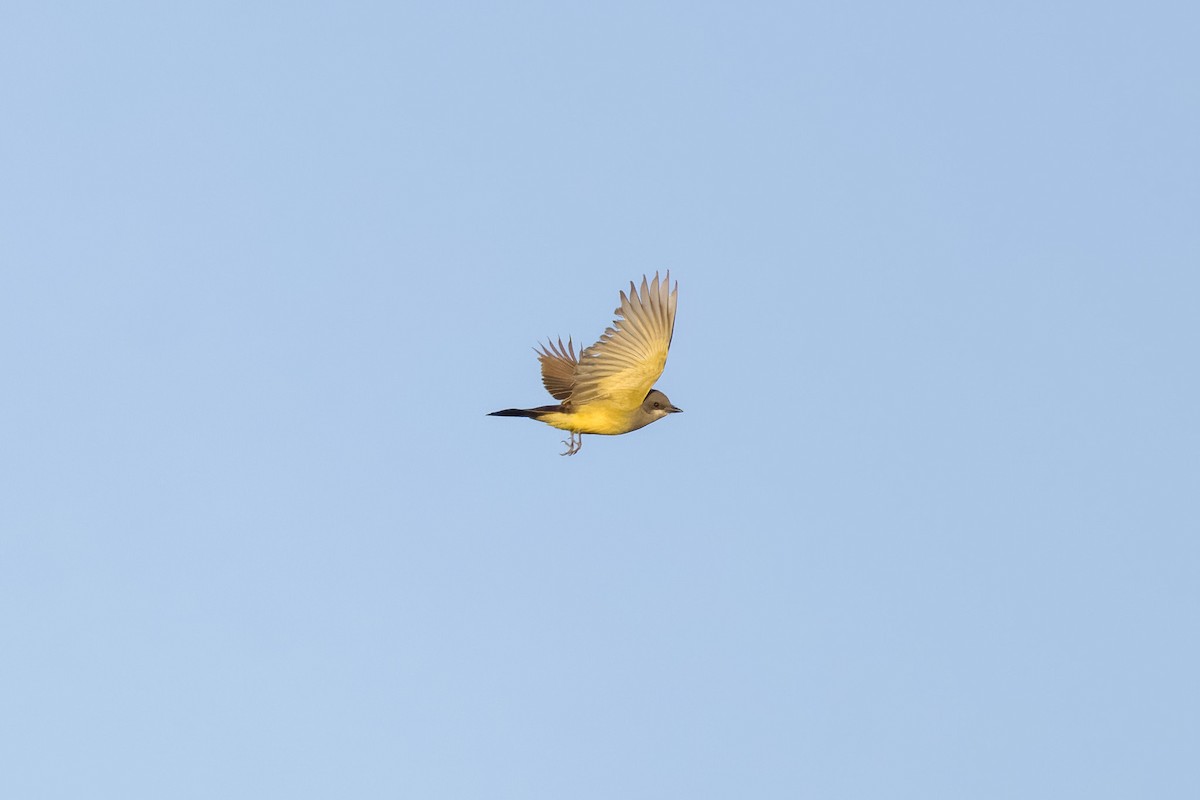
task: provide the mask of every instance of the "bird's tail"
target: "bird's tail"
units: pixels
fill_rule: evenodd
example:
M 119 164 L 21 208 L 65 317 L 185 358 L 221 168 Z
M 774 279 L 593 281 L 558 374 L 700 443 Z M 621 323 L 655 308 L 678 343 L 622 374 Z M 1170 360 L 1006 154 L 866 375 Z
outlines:
M 562 410 L 561 405 L 551 405 L 539 407 L 532 409 L 506 409 L 488 414 L 490 416 L 515 417 L 524 417 L 536 419 L 547 413 L 554 412 L 558 412 Z

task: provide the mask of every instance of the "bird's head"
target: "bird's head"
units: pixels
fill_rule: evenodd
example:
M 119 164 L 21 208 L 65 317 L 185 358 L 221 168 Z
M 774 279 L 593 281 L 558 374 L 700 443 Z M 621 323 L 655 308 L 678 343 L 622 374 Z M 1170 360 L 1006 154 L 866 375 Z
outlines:
M 650 391 L 643 402 L 642 406 L 642 410 L 654 420 L 660 419 L 671 413 L 681 412 L 683 410 L 676 407 L 672 404 L 664 393 L 655 389 Z

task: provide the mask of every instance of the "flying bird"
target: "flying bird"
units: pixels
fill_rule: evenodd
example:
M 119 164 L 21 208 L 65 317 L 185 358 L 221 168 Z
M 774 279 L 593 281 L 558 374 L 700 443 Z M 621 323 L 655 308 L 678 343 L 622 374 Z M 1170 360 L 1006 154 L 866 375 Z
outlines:
M 672 413 L 680 412 L 661 391 L 651 388 L 663 372 L 672 338 L 677 300 L 677 287 L 669 289 L 669 272 L 660 284 L 658 273 L 650 283 L 644 277 L 639 291 L 631 281 L 628 294 L 620 292 L 620 305 L 614 312 L 618 317 L 594 345 L 581 350 L 577 358 L 571 338 L 564 347 L 561 338 L 536 348 L 545 388 L 560 403 L 528 409 L 509 409 L 493 412 L 491 416 L 527 417 L 569 432 L 570 438 L 562 442 L 568 449 L 560 455 L 573 455 L 581 449 L 583 434 L 618 435 L 639 429 Z

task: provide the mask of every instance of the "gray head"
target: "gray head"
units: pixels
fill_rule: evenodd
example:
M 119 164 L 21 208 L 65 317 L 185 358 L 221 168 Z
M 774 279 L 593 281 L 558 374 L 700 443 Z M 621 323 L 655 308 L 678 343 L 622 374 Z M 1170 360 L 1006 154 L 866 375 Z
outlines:
M 665 394 L 653 388 L 648 394 L 644 400 L 641 408 L 643 412 L 651 417 L 651 421 L 659 419 L 671 413 L 681 412 L 682 409 L 675 407 L 669 400 Z

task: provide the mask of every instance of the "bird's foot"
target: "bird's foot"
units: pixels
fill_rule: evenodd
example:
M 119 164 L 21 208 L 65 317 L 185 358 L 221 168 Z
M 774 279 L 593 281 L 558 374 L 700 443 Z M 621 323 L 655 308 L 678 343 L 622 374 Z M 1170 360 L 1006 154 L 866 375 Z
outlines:
M 562 440 L 561 443 L 567 446 L 567 450 L 559 455 L 568 456 L 578 453 L 582 446 L 582 435 L 571 431 L 569 440 Z

